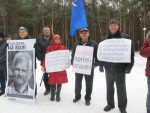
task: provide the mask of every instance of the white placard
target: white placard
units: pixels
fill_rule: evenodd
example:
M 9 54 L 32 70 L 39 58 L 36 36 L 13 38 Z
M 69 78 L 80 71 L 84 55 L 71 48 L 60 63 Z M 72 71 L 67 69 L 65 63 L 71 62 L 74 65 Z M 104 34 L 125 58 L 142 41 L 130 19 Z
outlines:
M 35 49 L 33 48 L 36 41 L 35 39 L 27 39 L 23 40 L 9 40 L 7 41 L 8 45 L 7 50 L 10 51 L 22 51 L 31 50 Z
M 94 47 L 84 46 L 77 46 L 75 53 L 73 65 L 73 70 L 74 72 L 83 74 L 87 75 L 91 75 L 92 63 L 93 57 Z
M 27 39 L 23 40 L 9 40 L 7 41 L 8 45 L 7 50 L 7 81 L 5 93 L 7 98 L 15 101 L 19 101 L 25 103 L 31 104 L 35 103 L 35 90 L 36 85 L 35 66 L 35 50 L 34 45 L 36 41 L 35 39 Z
M 103 41 L 99 43 L 97 55 L 98 60 L 101 61 L 109 62 L 120 63 L 130 63 L 131 61 L 131 40 L 129 39 L 122 38 L 120 39 L 108 39 Z
M 71 55 L 69 51 L 70 50 L 57 50 L 59 51 L 55 51 L 47 53 L 45 59 L 46 72 L 57 72 L 65 70 L 71 66 Z

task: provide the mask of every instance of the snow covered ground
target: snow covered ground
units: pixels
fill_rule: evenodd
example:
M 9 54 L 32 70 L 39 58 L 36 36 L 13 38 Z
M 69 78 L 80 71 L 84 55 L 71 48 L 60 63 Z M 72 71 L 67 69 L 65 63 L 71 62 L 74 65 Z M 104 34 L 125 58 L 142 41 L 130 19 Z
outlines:
M 68 83 L 63 85 L 61 93 L 61 101 L 59 102 L 55 102 L 57 101 L 51 102 L 50 99 L 50 95 L 46 96 L 43 95 L 44 90 L 44 85 L 43 83 L 41 87 L 39 86 L 42 74 L 41 70 L 40 69 L 39 63 L 38 62 L 37 77 L 38 93 L 37 95 L 36 104 L 34 105 L 19 103 L 21 102 L 16 102 L 10 101 L 3 96 L 0 97 L 0 113 L 105 113 L 103 109 L 106 104 L 106 86 L 105 77 L 104 73 L 100 73 L 97 67 L 95 70 L 95 73 L 93 90 L 91 104 L 90 106 L 85 106 L 84 96 L 85 94 L 85 89 L 84 78 L 83 80 L 82 95 L 82 99 L 77 103 L 73 103 L 72 101 L 74 97 L 74 84 L 75 78 L 71 68 L 67 70 L 69 82 Z M 135 63 L 133 69 L 131 73 L 126 75 L 126 81 L 127 89 L 128 101 L 127 112 L 130 113 L 146 113 L 146 107 L 145 102 L 146 104 L 147 84 L 146 78 L 144 75 L 144 71 L 145 67 L 146 59 L 140 56 L 138 52 L 135 55 Z M 120 113 L 118 108 L 117 105 L 117 95 L 115 91 L 115 96 L 116 108 L 107 113 L 110 113 Z

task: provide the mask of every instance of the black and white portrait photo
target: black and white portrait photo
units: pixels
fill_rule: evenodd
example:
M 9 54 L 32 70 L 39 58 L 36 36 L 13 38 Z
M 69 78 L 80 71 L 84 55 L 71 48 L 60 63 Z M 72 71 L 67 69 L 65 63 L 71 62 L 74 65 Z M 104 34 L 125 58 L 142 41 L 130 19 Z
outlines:
M 6 90 L 6 96 L 16 98 L 28 99 L 32 99 L 34 98 L 35 86 L 35 58 L 34 54 L 35 54 L 34 50 L 29 50 L 26 43 L 25 42 L 21 44 L 23 45 L 25 49 L 16 51 L 12 50 L 8 48 L 7 55 L 7 76 L 8 80 Z M 14 43 L 16 44 L 13 44 L 12 48 L 16 48 L 15 46 L 19 43 Z M 20 43 L 19 46 L 21 46 Z M 29 46 L 29 43 L 28 44 Z

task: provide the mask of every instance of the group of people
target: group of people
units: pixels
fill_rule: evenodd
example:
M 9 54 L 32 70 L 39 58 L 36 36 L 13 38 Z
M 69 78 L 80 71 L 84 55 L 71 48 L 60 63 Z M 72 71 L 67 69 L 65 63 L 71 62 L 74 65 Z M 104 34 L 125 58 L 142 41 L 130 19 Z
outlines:
M 85 78 L 86 92 L 84 97 L 85 99 L 85 105 L 89 106 L 91 101 L 91 96 L 93 87 L 94 69 L 96 66 L 100 66 L 99 67 L 100 72 L 104 72 L 104 68 L 105 69 L 107 92 L 106 99 L 107 97 L 107 104 L 104 108 L 104 111 L 108 112 L 109 111 L 114 108 L 115 108 L 114 93 L 114 83 L 116 83 L 117 92 L 118 100 L 118 107 L 121 113 L 127 113 L 126 109 L 127 105 L 126 80 L 125 82 L 126 75 L 128 73 L 130 73 L 132 68 L 134 64 L 134 53 L 133 44 L 131 47 L 131 59 L 130 57 L 131 62 L 129 63 L 114 63 L 110 62 L 98 61 L 97 56 L 97 52 L 98 46 L 96 42 L 92 40 L 89 33 L 89 29 L 87 28 L 83 28 L 79 30 L 79 40 L 73 45 L 71 63 L 73 65 L 76 50 L 77 46 L 87 46 L 92 47 L 94 48 L 91 73 L 92 74 L 88 75 L 80 73 L 75 73 L 75 96 L 73 100 L 74 103 L 77 103 L 81 98 L 82 81 L 83 77 Z M 42 62 L 41 63 L 43 74 L 43 79 L 45 87 L 45 90 L 44 95 L 48 95 L 51 91 L 51 94 L 50 101 L 54 101 L 56 97 L 56 99 L 57 103 L 61 100 L 60 95 L 62 84 L 68 82 L 66 70 L 58 72 L 54 72 L 48 73 L 45 70 L 45 55 L 50 52 L 60 50 L 64 50 L 66 49 L 62 43 L 62 39 L 60 35 L 56 34 L 52 36 L 51 37 L 50 29 L 48 26 L 44 26 L 43 29 L 43 35 L 41 38 L 37 39 L 35 45 L 34 44 L 35 50 L 35 55 L 38 60 Z M 0 76 L 1 92 L 0 94 L 4 94 L 5 90 L 6 74 L 6 53 L 5 55 L 7 43 L 3 44 L 4 38 L 0 35 L 0 69 Z M 147 113 L 150 113 L 150 70 L 149 72 L 150 65 L 149 61 L 150 55 L 150 46 L 150 33 L 149 33 L 141 49 L 140 54 L 148 59 L 147 61 L 146 74 L 147 78 L 148 76 L 148 85 L 147 106 Z M 116 19 L 112 19 L 109 24 L 109 29 L 108 34 L 104 37 L 102 41 L 109 39 L 120 39 L 124 38 L 129 39 L 131 38 L 127 35 L 121 32 L 119 25 L 119 23 Z M 20 27 L 19 32 L 19 39 L 28 39 L 32 38 L 28 35 L 28 30 L 24 27 Z M 25 59 L 29 59 L 26 57 L 21 59 L 21 60 Z M 24 89 L 20 90 L 24 92 Z M 19 74 L 19 68 L 18 70 L 17 68 L 18 72 Z M 17 66 L 20 64 L 16 65 Z

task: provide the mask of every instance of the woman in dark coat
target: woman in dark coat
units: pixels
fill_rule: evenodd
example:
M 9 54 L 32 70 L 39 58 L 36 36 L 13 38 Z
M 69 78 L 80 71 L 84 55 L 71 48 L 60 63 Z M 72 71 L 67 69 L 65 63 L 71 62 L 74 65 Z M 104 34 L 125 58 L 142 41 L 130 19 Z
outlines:
M 146 102 L 147 108 L 147 113 L 150 113 L 150 30 L 147 35 L 146 39 L 142 46 L 140 50 L 140 55 L 146 58 L 147 58 L 146 69 L 145 70 L 145 74 L 147 77 L 148 92 L 147 97 L 147 104 Z

